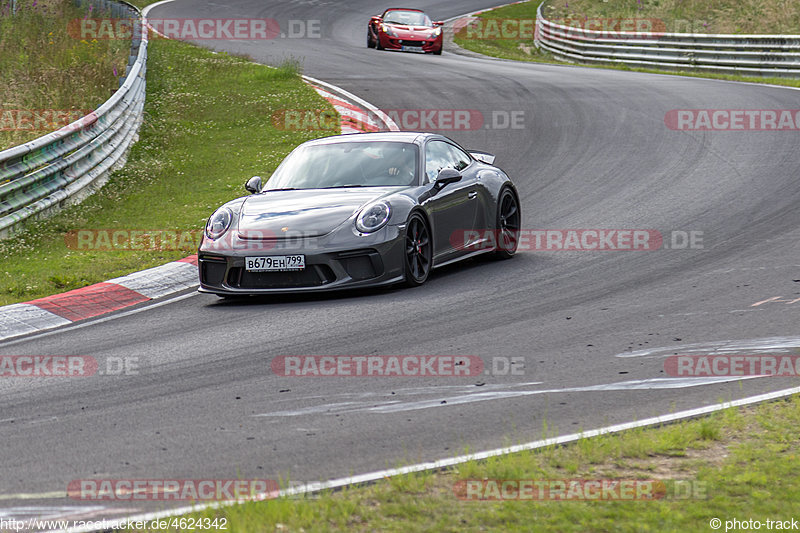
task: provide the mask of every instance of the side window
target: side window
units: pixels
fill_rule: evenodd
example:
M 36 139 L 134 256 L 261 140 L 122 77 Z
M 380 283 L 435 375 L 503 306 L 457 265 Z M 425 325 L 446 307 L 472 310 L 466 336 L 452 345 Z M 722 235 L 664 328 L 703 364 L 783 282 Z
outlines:
M 435 180 L 440 170 L 444 168 L 455 168 L 451 160 L 450 145 L 442 141 L 431 141 L 426 145 L 425 162 L 426 183 L 430 183 Z
M 425 167 L 426 177 L 426 184 L 435 180 L 440 170 L 444 168 L 451 168 L 460 171 L 470 165 L 471 159 L 469 155 L 459 148 L 443 141 L 432 141 L 428 143 L 426 150 L 426 163 Z
M 459 148 L 452 145 L 448 144 L 450 150 L 451 158 L 454 162 L 454 168 L 459 171 L 464 169 L 471 163 L 471 159 L 469 155 Z

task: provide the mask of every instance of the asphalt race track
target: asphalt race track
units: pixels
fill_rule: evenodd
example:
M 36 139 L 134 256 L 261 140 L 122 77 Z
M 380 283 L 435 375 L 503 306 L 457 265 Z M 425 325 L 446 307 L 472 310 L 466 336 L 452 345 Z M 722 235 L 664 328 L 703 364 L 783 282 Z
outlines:
M 489 151 L 518 184 L 526 229 L 657 229 L 670 243 L 673 232 L 702 232 L 702 247 L 648 251 L 522 251 L 511 261 L 476 260 L 437 271 L 423 287 L 328 296 L 280 297 L 226 303 L 213 296 L 196 294 L 114 318 L 0 344 L 1 355 L 88 355 L 99 359 L 139 357 L 139 375 L 89 379 L 1 380 L 0 516 L 69 514 L 78 506 L 94 517 L 159 509 L 178 503 L 98 503 L 60 497 L 70 480 L 89 478 L 175 479 L 290 478 L 301 481 L 329 479 L 541 438 L 545 421 L 551 437 L 796 386 L 792 378 L 762 378 L 737 381 L 671 378 L 664 373 L 664 355 L 726 351 L 733 353 L 800 353 L 800 329 L 800 294 L 800 154 L 797 131 L 685 132 L 666 128 L 664 114 L 673 109 L 800 109 L 800 91 L 672 76 L 498 61 L 453 54 L 434 56 L 375 51 L 365 46 L 366 21 L 385 6 L 366 1 L 179 0 L 152 10 L 150 17 L 266 18 L 320 21 L 322 38 L 204 42 L 212 48 L 251 55 L 257 61 L 275 65 L 289 57 L 302 60 L 305 74 L 340 86 L 383 109 L 479 110 L 485 118 L 513 113 L 524 117 L 522 128 L 483 127 L 473 131 L 442 131 L 468 148 Z M 476 355 L 491 367 L 492 358 L 524 357 L 524 373 L 457 378 L 296 378 L 275 376 L 269 365 L 275 355 Z M 492 5 L 493 1 L 411 1 L 406 5 L 422 7 L 439 21 Z

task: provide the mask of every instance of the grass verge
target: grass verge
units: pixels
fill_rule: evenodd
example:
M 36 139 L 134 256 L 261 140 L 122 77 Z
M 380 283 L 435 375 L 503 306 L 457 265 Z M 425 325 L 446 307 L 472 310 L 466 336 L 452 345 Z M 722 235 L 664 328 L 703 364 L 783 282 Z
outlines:
M 243 183 L 253 175 L 268 176 L 291 149 L 301 143 L 326 132 L 277 130 L 271 117 L 279 109 L 332 109 L 329 104 L 299 78 L 297 66 L 289 62 L 277 69 L 251 63 L 245 59 L 215 53 L 180 42 L 156 39 L 149 44 L 145 121 L 125 167 L 113 173 L 107 185 L 79 205 L 70 207 L 51 218 L 29 224 L 28 230 L 0 243 L 0 305 L 24 301 L 84 286 L 184 257 L 195 252 L 205 220 L 221 203 L 244 194 Z M 82 244 L 68 237 L 78 229 L 167 231 L 194 230 L 195 240 L 182 240 L 161 249 L 125 249 L 127 244 L 147 248 L 150 240 L 130 233 L 120 248 L 105 250 L 99 239 Z
M 760 0 L 758 13 L 769 13 L 769 16 L 755 17 L 752 11 L 747 12 L 743 6 L 752 2 L 747 0 L 743 3 L 736 0 L 641 0 L 611 0 L 600 2 L 596 0 L 548 1 L 543 5 L 543 13 L 548 19 L 581 20 L 587 18 L 626 19 L 657 18 L 663 20 L 667 29 L 685 27 L 684 21 L 689 21 L 692 31 L 714 33 L 786 33 L 795 34 L 800 33 L 800 2 L 790 2 L 786 0 Z M 455 34 L 455 43 L 462 48 L 485 55 L 504 59 L 555 64 L 574 64 L 558 61 L 548 52 L 538 49 L 525 32 L 520 32 L 523 38 L 507 38 L 487 39 L 494 34 L 488 31 L 468 33 L 465 28 Z M 607 68 L 629 71 L 668 74 L 743 82 L 765 83 L 795 87 L 800 87 L 800 80 L 733 75 L 687 70 L 679 71 L 635 68 L 619 64 L 610 63 L 602 65 L 580 65 L 592 68 Z M 484 12 L 477 16 L 483 19 L 510 19 L 531 21 L 535 19 L 540 0 L 533 0 Z M 746 24 L 742 22 L 746 16 L 753 18 Z M 730 26 L 725 20 L 726 16 L 732 16 Z M 796 21 L 787 26 L 787 21 Z M 730 28 L 743 30 L 734 32 Z M 488 29 L 488 23 L 481 27 Z
M 800 446 L 795 435 L 800 418 L 800 398 L 794 398 L 738 409 L 728 409 L 701 419 L 656 428 L 631 430 L 623 433 L 582 440 L 566 446 L 547 448 L 463 464 L 449 470 L 436 473 L 427 472 L 391 478 L 372 485 L 321 494 L 317 499 L 280 499 L 250 503 L 188 515 L 184 518 L 226 518 L 229 530 L 253 532 L 381 531 L 394 532 L 417 531 L 453 532 L 476 531 L 634 532 L 663 532 L 712 531 L 710 520 L 719 518 L 724 529 L 726 520 L 790 520 L 796 517 L 800 486 Z M 667 495 L 655 500 L 581 501 L 466 501 L 457 497 L 455 488 L 469 480 L 663 480 Z M 147 528 L 128 531 L 158 531 Z
M 88 11 L 76 8 L 71 0 L 16 0 L 16 14 L 11 14 L 11 0 L 0 0 L 0 113 L 0 151 L 32 140 L 80 118 L 88 110 L 96 109 L 118 89 L 118 76 L 124 76 L 131 44 L 130 40 L 113 40 L 79 39 L 69 30 L 71 22 L 88 15 Z M 91 16 L 104 16 L 101 12 Z
M 547 17 L 568 20 L 587 17 L 592 18 L 633 19 L 645 17 L 662 21 L 666 32 L 687 32 L 717 34 L 796 34 L 800 29 L 800 3 L 792 0 L 599 0 L 547 0 L 543 12 Z

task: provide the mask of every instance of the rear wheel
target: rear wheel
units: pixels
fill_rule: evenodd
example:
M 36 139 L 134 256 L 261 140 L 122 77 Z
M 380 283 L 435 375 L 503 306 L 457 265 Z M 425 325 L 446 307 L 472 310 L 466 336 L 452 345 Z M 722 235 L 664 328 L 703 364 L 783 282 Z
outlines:
M 497 249 L 494 256 L 500 259 L 509 259 L 515 255 L 518 245 L 518 241 L 521 224 L 521 214 L 518 201 L 516 195 L 508 188 L 504 188 L 501 193 L 498 201 L 497 216 Z
M 406 286 L 418 286 L 423 284 L 427 279 L 430 273 L 432 264 L 432 245 L 429 228 L 423 217 L 417 213 L 413 213 L 409 219 L 406 230 L 405 245 L 405 256 L 404 269 Z

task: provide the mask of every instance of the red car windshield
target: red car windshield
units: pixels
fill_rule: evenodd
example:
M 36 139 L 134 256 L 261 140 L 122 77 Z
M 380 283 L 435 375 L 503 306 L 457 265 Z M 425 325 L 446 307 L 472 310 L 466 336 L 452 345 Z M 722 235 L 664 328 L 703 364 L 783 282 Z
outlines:
M 429 17 L 425 13 L 414 11 L 408 11 L 395 10 L 386 12 L 383 18 L 383 22 L 386 23 L 413 26 L 420 26 L 431 27 L 432 23 Z

